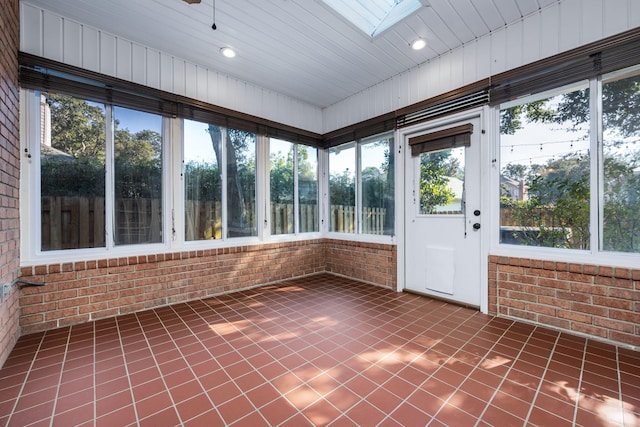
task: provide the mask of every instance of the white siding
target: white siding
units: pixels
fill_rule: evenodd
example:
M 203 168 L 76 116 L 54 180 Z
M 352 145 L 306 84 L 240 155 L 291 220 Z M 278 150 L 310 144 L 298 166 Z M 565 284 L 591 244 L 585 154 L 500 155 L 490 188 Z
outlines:
M 322 132 L 322 113 L 320 108 L 197 65 L 180 58 L 147 47 L 33 6 L 20 3 L 21 19 L 20 49 L 25 52 L 152 87 L 180 95 L 185 95 L 195 99 L 299 128 L 315 132 Z M 377 115 L 383 108 L 367 110 L 369 115 Z
M 488 35 L 477 39 L 384 82 L 369 88 L 349 98 L 323 109 L 323 132 L 328 132 L 372 117 L 370 105 L 379 103 L 380 95 L 391 93 L 397 94 L 385 111 L 376 111 L 376 115 L 398 109 L 501 72 L 533 62 L 636 27 L 640 24 L 640 0 L 563 0 L 552 3 L 505 27 L 496 28 Z

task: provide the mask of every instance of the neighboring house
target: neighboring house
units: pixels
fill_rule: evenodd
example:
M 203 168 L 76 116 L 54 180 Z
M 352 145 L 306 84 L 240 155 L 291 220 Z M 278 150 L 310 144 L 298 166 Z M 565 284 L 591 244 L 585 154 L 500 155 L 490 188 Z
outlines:
M 519 181 L 501 175 L 500 178 L 501 190 L 504 194 L 501 194 L 511 199 L 520 201 L 524 201 L 528 200 L 527 188 L 523 179 Z

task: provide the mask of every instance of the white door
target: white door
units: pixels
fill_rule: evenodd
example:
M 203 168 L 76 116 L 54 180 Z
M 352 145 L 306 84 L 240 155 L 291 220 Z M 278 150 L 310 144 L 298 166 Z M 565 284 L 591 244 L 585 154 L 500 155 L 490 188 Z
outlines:
M 444 145 L 449 147 L 453 139 L 434 141 L 441 144 L 430 145 L 431 141 L 413 149 L 426 151 L 412 154 L 412 148 L 406 149 L 405 166 L 405 289 L 477 307 L 481 306 L 481 228 L 483 224 L 483 214 L 480 210 L 481 195 L 480 122 L 479 117 L 459 122 L 436 127 L 426 125 L 424 129 L 407 136 L 405 144 L 422 139 L 428 139 L 433 135 L 447 135 L 453 129 L 472 126 L 471 134 L 466 133 L 468 146 L 462 145 L 455 148 L 440 148 Z

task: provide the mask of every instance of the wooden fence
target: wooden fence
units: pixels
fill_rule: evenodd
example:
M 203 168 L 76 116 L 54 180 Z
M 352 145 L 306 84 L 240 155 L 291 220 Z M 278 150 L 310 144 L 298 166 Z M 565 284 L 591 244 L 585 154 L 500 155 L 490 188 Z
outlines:
M 101 247 L 105 247 L 105 203 L 104 198 L 72 197 L 53 197 L 43 196 L 41 200 L 41 247 L 42 251 L 65 249 Z
M 356 232 L 356 221 L 355 206 L 330 205 L 330 231 L 352 233 Z M 384 229 L 386 209 L 382 208 L 371 208 L 363 207 L 362 224 L 362 234 L 384 234 Z
M 43 251 L 52 250 L 105 247 L 105 201 L 103 197 L 86 197 L 42 196 L 41 201 L 41 247 Z M 162 218 L 161 199 L 118 199 L 116 203 L 115 226 L 114 240 L 117 245 L 162 242 Z
M 105 198 L 43 196 L 42 200 L 41 225 L 42 234 L 41 244 L 44 251 L 48 250 L 105 247 Z M 162 241 L 162 211 L 160 199 L 118 199 L 116 206 L 116 214 L 114 220 L 116 224 L 115 243 L 120 244 L 156 243 Z M 185 236 L 188 241 L 197 240 L 218 239 L 222 238 L 222 208 L 220 202 L 187 200 L 185 204 Z M 270 204 L 271 234 L 288 234 L 294 232 L 294 211 L 293 204 Z M 355 233 L 355 211 L 353 206 L 330 206 L 331 231 Z M 368 234 L 384 234 L 385 208 L 365 208 L 363 212 L 362 232 Z M 309 232 L 318 231 L 319 217 L 317 204 L 301 204 L 300 208 L 299 225 L 300 232 Z

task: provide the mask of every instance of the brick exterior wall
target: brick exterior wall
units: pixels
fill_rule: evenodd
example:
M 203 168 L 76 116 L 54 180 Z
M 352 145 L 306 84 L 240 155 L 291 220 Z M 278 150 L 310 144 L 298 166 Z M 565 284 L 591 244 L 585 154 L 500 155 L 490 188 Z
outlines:
M 11 282 L 17 277 L 19 270 L 19 175 L 20 168 L 19 113 L 18 68 L 17 54 L 19 43 L 19 0 L 0 0 L 0 72 L 0 286 Z M 18 292 L 14 286 L 9 294 L 0 299 L 0 367 L 4 363 L 19 335 L 18 318 L 19 314 L 18 303 Z
M 396 247 L 391 245 L 350 241 L 326 239 L 326 271 L 344 276 L 394 289 L 397 287 L 397 254 Z
M 99 260 L 95 261 L 42 265 L 22 268 L 22 280 L 46 282 L 44 287 L 26 287 L 22 289 L 20 299 L 22 333 L 25 334 L 180 302 L 264 284 L 284 279 L 330 271 L 385 286 L 395 285 L 395 266 L 384 265 L 395 261 L 395 245 L 376 245 L 320 239 L 306 241 L 266 244 L 228 248 Z
M 534 260 L 524 258 L 489 256 L 489 313 L 541 324 L 569 331 L 588 335 L 605 340 L 640 347 L 640 269 L 618 268 L 585 264 Z

